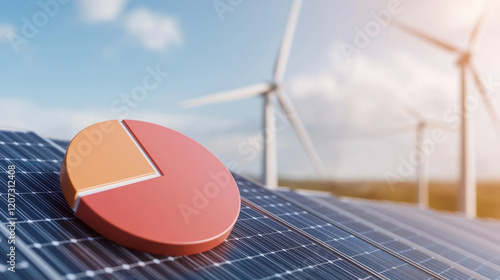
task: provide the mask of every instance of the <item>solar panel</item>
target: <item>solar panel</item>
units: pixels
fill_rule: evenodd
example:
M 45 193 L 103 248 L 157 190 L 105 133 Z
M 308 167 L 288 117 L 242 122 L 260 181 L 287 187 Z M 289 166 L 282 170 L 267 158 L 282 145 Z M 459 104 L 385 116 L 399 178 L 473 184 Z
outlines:
M 475 256 L 469 251 L 461 249 L 446 242 L 428 233 L 432 229 L 428 228 L 419 228 L 409 227 L 405 224 L 390 217 L 390 215 L 378 215 L 372 210 L 359 203 L 347 203 L 331 197 L 321 197 L 320 200 L 325 202 L 332 207 L 340 208 L 356 216 L 362 220 L 377 225 L 386 231 L 395 235 L 404 240 L 411 242 L 415 246 L 431 252 L 436 256 L 443 258 L 454 263 L 456 267 L 460 266 L 489 279 L 496 279 L 500 278 L 500 269 L 494 264 L 490 263 Z
M 412 219 L 417 219 L 421 222 L 426 224 L 426 227 L 436 227 L 445 232 L 452 235 L 458 234 L 472 243 L 478 242 L 487 243 L 487 247 L 493 246 L 498 249 L 500 242 L 500 225 L 496 222 L 485 220 L 472 220 L 466 219 L 454 213 L 452 213 L 429 211 L 422 209 L 416 209 L 412 206 L 400 203 L 387 203 L 383 205 L 388 209 L 386 210 L 400 213 L 404 213 L 411 216 Z M 365 204 L 369 204 L 366 201 Z
M 274 215 L 282 218 L 296 226 L 297 230 L 303 230 L 323 241 L 357 261 L 368 266 L 380 274 L 398 278 L 427 279 L 432 277 L 432 276 L 413 264 L 407 263 L 396 257 L 365 241 L 338 227 L 337 223 L 331 223 L 271 193 L 267 190 L 259 187 L 249 182 L 245 182 L 240 187 L 243 192 L 244 197 L 254 202 L 270 212 Z
M 484 256 L 463 246 L 456 246 L 467 252 L 464 260 L 452 258 L 453 249 L 443 248 L 441 252 L 428 245 L 433 243 L 417 234 L 414 238 L 402 230 L 402 222 L 386 213 L 368 218 L 364 213 L 369 206 L 343 202 L 330 196 L 313 199 L 293 192 L 273 192 L 238 175 L 234 175 L 241 193 L 242 205 L 240 216 L 231 234 L 223 244 L 202 254 L 178 257 L 149 254 L 125 248 L 104 238 L 88 227 L 75 216 L 62 196 L 59 184 L 59 168 L 68 142 L 60 140 L 47 140 L 31 132 L 0 131 L 0 183 L 2 187 L 0 206 L 1 232 L 4 237 L 10 235 L 7 195 L 9 165 L 16 165 L 16 272 L 12 273 L 4 261 L 0 266 L 0 278 L 15 279 L 145 279 L 175 278 L 180 279 L 307 279 L 447 279 L 500 278 L 500 272 L 493 266 L 468 262 Z M 3 238 L 0 244 L 2 252 L 10 250 Z M 332 201 L 330 208 L 319 201 Z M 345 211 L 354 210 L 352 215 L 345 215 Z M 465 232 L 455 238 L 465 238 Z M 431 230 L 441 231 L 438 226 Z
M 470 279 L 471 272 L 456 267 L 456 263 L 436 259 L 436 255 L 410 242 L 406 242 L 400 236 L 389 233 L 384 228 L 379 225 L 374 224 L 372 220 L 368 223 L 357 216 L 346 208 L 335 208 L 333 203 L 327 206 L 317 202 L 310 197 L 303 196 L 291 191 L 282 191 L 281 194 L 305 207 L 311 211 L 316 211 L 330 220 L 332 224 L 338 223 L 363 236 L 381 245 L 387 249 L 403 256 L 413 262 L 417 263 L 426 268 L 440 275 L 453 279 Z M 328 196 L 324 199 L 336 200 L 334 197 Z
M 0 132 L 1 169 L 6 173 L 9 164 L 16 164 L 17 218 L 16 238 L 24 243 L 18 248 L 30 253 L 32 259 L 19 255 L 18 264 L 25 264 L 12 274 L 4 268 L 1 273 L 10 278 L 17 279 L 43 279 L 37 267 L 43 267 L 46 278 L 56 275 L 70 279 L 76 279 L 97 276 L 111 276 L 115 278 L 161 278 L 209 279 L 232 278 L 271 278 L 288 275 L 326 278 L 330 275 L 336 275 L 341 279 L 372 278 L 369 273 L 318 244 L 254 210 L 243 205 L 239 219 L 230 237 L 220 246 L 213 250 L 199 255 L 184 257 L 156 256 L 124 248 L 101 237 L 75 217 L 65 202 L 59 188 L 58 172 L 63 152 L 41 138 L 31 133 L 22 133 Z M 1 218 L 5 228 L 8 216 L 2 211 Z M 0 182 L 4 187 L 8 183 L 5 175 Z M 6 200 L 1 200 L 1 208 L 6 209 Z M 37 147 L 32 150 L 26 147 Z M 36 265 L 30 262 L 35 259 Z
M 373 213 L 379 213 L 385 217 L 389 217 L 402 224 L 408 229 L 415 231 L 424 228 L 427 234 L 431 235 L 435 238 L 439 239 L 449 247 L 454 247 L 461 249 L 478 257 L 477 260 L 483 263 L 490 263 L 500 270 L 500 246 L 497 244 L 472 235 L 465 232 L 449 226 L 444 226 L 438 222 L 435 222 L 429 219 L 422 219 L 417 215 L 413 215 L 407 211 L 394 211 L 394 209 L 385 205 L 373 204 L 365 204 L 364 207 Z

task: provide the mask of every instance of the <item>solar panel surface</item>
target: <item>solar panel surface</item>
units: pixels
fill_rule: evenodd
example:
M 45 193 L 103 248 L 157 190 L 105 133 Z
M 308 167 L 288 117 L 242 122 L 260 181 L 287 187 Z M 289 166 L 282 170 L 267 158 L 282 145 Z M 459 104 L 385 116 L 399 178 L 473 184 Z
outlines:
M 449 262 L 443 259 L 438 260 L 433 253 L 411 242 L 408 242 L 397 235 L 392 234 L 383 227 L 383 224 L 377 225 L 371 220 L 366 221 L 355 215 L 355 211 L 350 211 L 349 207 L 336 208 L 334 203 L 325 205 L 317 202 L 312 197 L 308 197 L 292 192 L 280 192 L 286 197 L 302 205 L 311 211 L 316 211 L 332 221 L 332 223 L 338 223 L 367 238 L 372 240 L 388 250 L 405 257 L 410 261 L 418 264 L 442 276 L 452 279 L 469 279 L 474 273 L 463 268 L 457 267 L 457 263 Z M 337 200 L 329 195 L 323 199 Z M 337 204 L 342 202 L 335 201 Z
M 74 216 L 61 193 L 59 183 L 59 169 L 68 141 L 45 139 L 31 132 L 0 131 L 0 183 L 2 187 L 0 205 L 1 233 L 6 237 L 9 233 L 7 193 L 8 165 L 16 165 L 16 273 L 9 272 L 7 263 L 0 264 L 0 278 L 11 279 L 178 279 L 272 279 L 276 278 L 295 279 L 500 279 L 500 271 L 497 267 L 497 247 L 481 248 L 485 245 L 497 241 L 493 229 L 499 223 L 470 221 L 421 212 L 409 206 L 404 215 L 416 215 L 413 219 L 420 229 L 415 233 L 407 229 L 408 224 L 389 210 L 375 204 L 347 203 L 330 196 L 310 197 L 288 191 L 272 192 L 238 175 L 234 175 L 242 196 L 242 210 L 231 235 L 221 246 L 199 255 L 179 257 L 152 255 L 125 248 L 103 238 Z M 453 238 L 444 240 L 446 229 L 432 224 L 439 219 L 448 219 L 450 224 L 471 223 L 470 229 L 459 234 L 451 232 Z M 472 230 L 479 231 L 490 238 L 479 241 L 472 238 Z M 8 251 L 6 238 L 0 244 L 3 253 Z M 456 243 L 469 241 L 472 245 Z
M 406 240 L 423 249 L 431 252 L 435 257 L 444 258 L 453 263 L 457 267 L 461 266 L 465 268 L 469 271 L 474 272 L 488 279 L 500 279 L 500 271 L 495 264 L 490 263 L 475 256 L 472 253 L 452 245 L 447 242 L 446 238 L 443 240 L 427 232 L 432 230 L 429 228 L 419 228 L 408 226 L 404 223 L 388 216 L 382 215 L 366 207 L 362 204 L 346 203 L 332 197 L 324 197 L 320 199 L 329 205 L 333 205 L 343 209 L 365 221 L 376 224 L 392 234 L 396 235 L 403 240 Z

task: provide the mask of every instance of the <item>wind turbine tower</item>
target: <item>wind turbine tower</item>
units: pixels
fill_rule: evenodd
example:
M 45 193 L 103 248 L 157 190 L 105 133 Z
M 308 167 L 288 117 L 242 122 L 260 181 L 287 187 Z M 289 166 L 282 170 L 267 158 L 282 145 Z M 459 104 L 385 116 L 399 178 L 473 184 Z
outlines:
M 469 96 L 467 90 L 467 71 L 471 72 L 474 83 L 482 96 L 489 115 L 497 131 L 500 131 L 500 123 L 494 108 L 474 66 L 471 62 L 476 44 L 485 18 L 491 6 L 487 5 L 475 25 L 469 39 L 467 48 L 463 50 L 426 34 L 420 31 L 398 21 L 394 21 L 395 25 L 407 32 L 443 50 L 454 53 L 458 55 L 457 65 L 459 69 L 460 83 L 460 96 L 461 110 L 460 143 L 459 152 L 460 156 L 459 171 L 459 210 L 464 213 L 467 218 L 475 218 L 477 210 L 476 202 L 476 183 L 475 160 L 473 129 L 471 120 L 472 116 L 467 107 L 467 100 Z
M 286 29 L 275 65 L 272 82 L 266 83 L 262 83 L 251 86 L 183 102 L 181 107 L 191 107 L 200 106 L 252 97 L 261 96 L 263 100 L 264 123 L 263 127 L 264 141 L 264 183 L 269 188 L 276 188 L 278 184 L 276 135 L 275 118 L 275 109 L 273 105 L 273 100 L 275 97 L 289 119 L 318 175 L 324 176 L 324 166 L 310 139 L 302 122 L 299 118 L 291 102 L 285 94 L 281 86 L 286 68 L 299 15 L 301 4 L 301 0 L 295 0 L 292 5 Z

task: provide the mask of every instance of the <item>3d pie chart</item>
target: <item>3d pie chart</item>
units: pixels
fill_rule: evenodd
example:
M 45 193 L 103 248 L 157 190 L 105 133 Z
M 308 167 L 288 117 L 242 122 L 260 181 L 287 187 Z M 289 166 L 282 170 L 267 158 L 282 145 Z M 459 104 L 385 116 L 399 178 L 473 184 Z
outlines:
M 230 233 L 238 217 L 240 209 L 240 196 L 236 183 L 228 170 L 214 155 L 201 145 L 183 134 L 159 125 L 135 120 L 113 120 L 98 123 L 86 128 L 76 135 L 69 145 L 61 167 L 60 179 L 62 191 L 67 202 L 81 220 L 103 236 L 117 243 L 130 248 L 150 253 L 172 255 L 187 255 L 204 252 L 221 244 Z

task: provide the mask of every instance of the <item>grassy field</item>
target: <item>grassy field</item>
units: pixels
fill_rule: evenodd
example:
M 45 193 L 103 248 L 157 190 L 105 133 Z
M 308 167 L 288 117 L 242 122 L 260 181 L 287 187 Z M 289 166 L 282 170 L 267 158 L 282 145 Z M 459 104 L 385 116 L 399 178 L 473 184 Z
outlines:
M 413 182 L 399 183 L 394 188 L 390 188 L 385 182 L 325 182 L 285 180 L 280 180 L 280 185 L 298 189 L 317 190 L 330 192 L 338 196 L 354 197 L 359 198 L 415 203 L 417 199 L 415 186 Z M 500 219 L 500 182 L 478 182 L 478 216 Z M 455 183 L 447 182 L 430 182 L 430 207 L 438 210 L 457 211 L 457 187 Z

